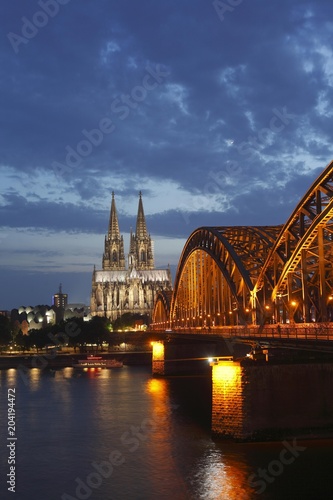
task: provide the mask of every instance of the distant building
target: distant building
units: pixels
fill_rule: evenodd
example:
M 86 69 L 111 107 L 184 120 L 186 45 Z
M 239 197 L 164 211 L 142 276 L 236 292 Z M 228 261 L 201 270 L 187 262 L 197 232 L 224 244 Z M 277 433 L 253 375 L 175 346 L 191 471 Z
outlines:
M 59 288 L 59 292 L 52 297 L 52 305 L 59 308 L 66 309 L 68 301 L 68 295 L 63 293 L 62 292 L 62 285 L 60 282 Z
M 141 192 L 140 192 L 135 234 L 130 233 L 130 239 L 128 259 L 128 265 L 126 269 L 123 237 L 120 233 L 115 201 L 113 192 L 112 198 L 108 233 L 105 239 L 102 263 L 102 270 L 94 270 L 92 278 L 91 309 L 91 316 L 106 316 L 113 321 L 125 313 L 133 313 L 151 316 L 157 292 L 161 290 L 172 290 L 172 281 L 170 269 L 154 269 L 153 243 L 147 230 Z
M 12 323 L 17 325 L 21 329 L 23 333 L 28 333 L 29 330 L 34 329 L 41 329 L 45 327 L 50 324 L 56 324 L 56 312 L 54 306 L 51 307 L 47 305 L 38 305 L 33 307 L 31 306 L 21 306 L 17 309 L 12 309 L 11 314 L 11 319 Z
M 91 319 L 90 312 L 90 306 L 86 306 L 85 304 L 81 303 L 73 303 L 71 304 L 67 304 L 67 306 L 64 312 L 64 316 L 63 319 L 65 320 L 77 318 L 83 318 L 84 321 L 88 321 Z

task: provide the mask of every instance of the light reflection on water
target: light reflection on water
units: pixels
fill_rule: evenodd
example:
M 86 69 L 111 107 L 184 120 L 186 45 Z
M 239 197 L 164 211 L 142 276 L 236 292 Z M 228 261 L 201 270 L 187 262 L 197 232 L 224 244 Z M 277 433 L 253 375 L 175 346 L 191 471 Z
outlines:
M 17 377 L 17 370 L 11 368 L 6 371 L 7 377 L 4 379 L 1 377 L 1 386 L 3 382 L 3 379 L 4 381 L 4 383 L 11 387 L 15 386 L 16 381 Z M 1 376 L 1 371 L 0 370 L 0 374 Z
M 93 464 L 106 463 L 115 450 L 123 457 L 124 463 L 114 467 L 110 476 L 101 478 L 101 484 L 90 492 L 90 500 L 200 500 L 231 500 L 297 498 L 313 500 L 326 498 L 320 488 L 326 476 L 330 478 L 329 463 L 333 446 L 329 443 L 322 448 L 308 444 L 308 450 L 278 478 L 259 497 L 249 485 L 248 477 L 278 457 L 282 443 L 244 444 L 225 442 L 215 442 L 211 439 L 206 417 L 201 410 L 207 403 L 207 386 L 198 378 L 152 378 L 147 367 L 125 367 L 120 370 L 102 370 L 84 373 L 69 368 L 53 371 L 29 370 L 25 383 L 15 370 L 0 370 L 1 391 L 0 422 L 6 422 L 6 403 L 7 387 L 17 387 L 18 479 L 18 500 L 60 500 L 64 493 L 79 499 L 75 492 L 77 477 L 84 482 L 96 469 Z M 316 471 L 316 483 L 304 484 L 304 470 L 308 470 L 307 479 Z M 6 440 L 6 426 L 0 426 L 1 444 Z M 6 498 L 5 493 L 0 486 L 0 498 Z M 6 468 L 0 472 L 3 478 Z
M 194 468 L 195 471 L 192 480 L 192 484 L 196 493 L 198 498 L 210 500 L 224 499 L 237 500 L 246 500 L 251 497 L 252 491 L 247 483 L 247 478 L 249 474 L 248 466 L 239 459 L 238 462 L 233 464 L 229 457 L 223 456 L 222 451 L 213 448 L 208 451 L 199 459 Z

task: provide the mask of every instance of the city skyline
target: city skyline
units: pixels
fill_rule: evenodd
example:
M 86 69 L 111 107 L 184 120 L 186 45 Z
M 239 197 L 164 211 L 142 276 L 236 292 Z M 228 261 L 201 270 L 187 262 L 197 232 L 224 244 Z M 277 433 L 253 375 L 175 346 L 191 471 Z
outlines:
M 60 281 L 72 302 L 89 302 L 91 276 L 94 264 L 100 266 L 103 241 L 107 229 L 111 192 L 116 192 L 120 228 L 127 248 L 130 228 L 135 218 L 138 191 L 143 192 L 148 228 L 155 243 L 156 267 L 177 266 L 184 244 L 193 230 L 201 226 L 259 225 L 284 223 L 302 195 L 331 160 L 333 135 L 331 106 L 333 81 L 332 19 L 333 7 L 330 2 L 272 1 L 270 10 L 262 0 L 253 3 L 231 2 L 227 9 L 222 8 L 223 2 L 172 2 L 168 4 L 102 1 L 95 5 L 65 1 L 41 0 L 28 5 L 21 0 L 9 6 L 3 14 L 4 38 L 1 49 L 2 109 L 0 217 L 1 276 L 0 309 L 42 303 L 54 293 Z

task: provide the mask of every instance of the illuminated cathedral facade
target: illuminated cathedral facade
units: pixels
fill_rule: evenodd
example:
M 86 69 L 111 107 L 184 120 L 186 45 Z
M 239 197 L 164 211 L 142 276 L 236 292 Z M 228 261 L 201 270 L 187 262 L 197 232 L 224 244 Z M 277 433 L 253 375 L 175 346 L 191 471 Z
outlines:
M 140 191 L 135 233 L 130 232 L 129 252 L 126 266 L 123 237 L 120 232 L 114 194 L 112 196 L 108 233 L 105 238 L 104 251 L 102 261 L 102 270 L 93 270 L 91 301 L 91 315 L 104 316 L 113 321 L 125 313 L 131 313 L 147 315 L 151 318 L 157 292 L 163 290 L 172 290 L 172 281 L 170 269 L 155 269 L 154 260 L 153 243 L 147 229 L 142 200 L 142 196 Z

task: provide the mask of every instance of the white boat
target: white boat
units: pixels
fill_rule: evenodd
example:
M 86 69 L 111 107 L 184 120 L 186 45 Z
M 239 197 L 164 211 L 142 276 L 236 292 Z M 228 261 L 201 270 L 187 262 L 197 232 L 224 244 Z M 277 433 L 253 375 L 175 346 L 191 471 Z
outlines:
M 91 355 L 84 359 L 78 360 L 78 362 L 73 364 L 73 367 L 80 369 L 99 368 L 103 369 L 106 368 L 123 368 L 123 362 L 115 359 L 106 359 L 100 356 L 95 356 Z

